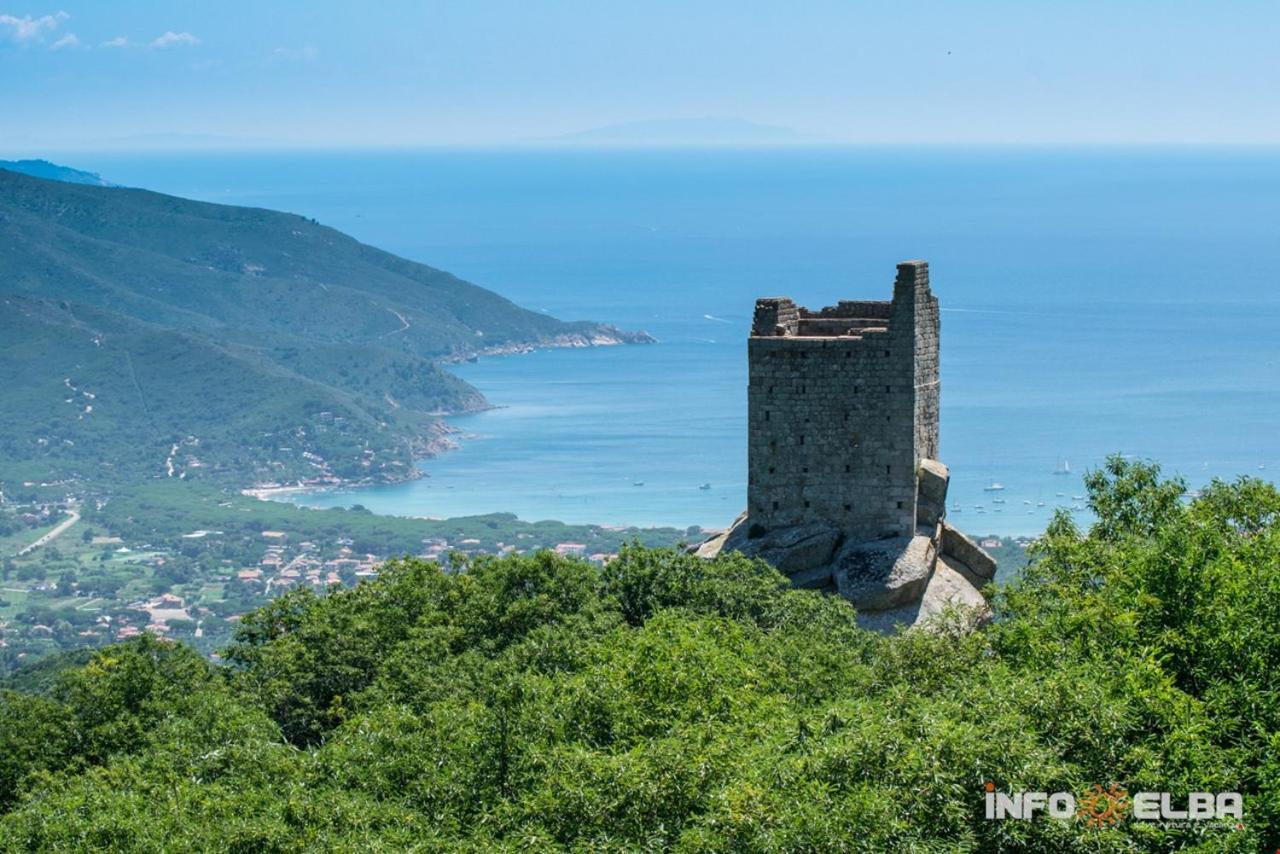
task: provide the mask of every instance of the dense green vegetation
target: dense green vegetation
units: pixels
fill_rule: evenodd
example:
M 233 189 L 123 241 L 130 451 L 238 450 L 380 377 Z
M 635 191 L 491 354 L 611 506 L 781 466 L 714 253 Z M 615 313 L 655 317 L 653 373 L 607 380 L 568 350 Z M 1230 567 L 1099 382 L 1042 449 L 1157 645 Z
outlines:
M 1117 459 L 1087 480 L 1097 523 L 1085 534 L 1060 515 L 1037 546 L 1035 563 L 995 596 L 996 622 L 973 634 L 917 632 L 886 638 L 859 630 L 845 601 L 791 588 L 772 568 L 731 554 L 706 563 L 675 551 L 629 548 L 604 570 L 551 555 L 475 559 L 459 574 L 416 560 L 394 561 L 378 580 L 324 596 L 294 591 L 244 618 L 225 669 L 212 668 L 187 646 L 145 639 L 100 650 L 88 663 L 25 681 L 43 691 L 0 694 L 0 846 L 7 850 L 192 850 L 281 851 L 325 849 L 808 851 L 846 850 L 1257 851 L 1280 845 L 1280 516 L 1280 492 L 1256 480 L 1214 484 L 1192 503 L 1153 467 Z M 1128 819 L 1099 830 L 1074 820 L 984 821 L 982 792 L 988 780 L 1002 790 L 1080 791 L 1116 782 L 1130 791 L 1243 791 L 1244 823 L 1187 822 L 1165 826 Z
M 171 462 L 175 477 L 210 477 L 246 485 L 254 479 L 300 477 L 325 473 L 353 479 L 375 472 L 403 475 L 411 471 L 413 453 L 430 434 L 430 419 L 421 413 L 391 411 L 390 406 L 366 407 L 355 397 L 218 345 L 196 334 L 157 327 L 97 309 L 10 296 L 0 298 L 0 381 L 6 389 L 6 406 L 0 409 L 0 453 L 7 461 L 0 474 L 35 479 L 74 476 L 93 485 L 108 487 L 150 476 L 167 476 Z M 323 470 L 309 464 L 307 453 L 326 461 Z M 462 381 L 451 378 L 433 386 L 442 390 Z M 376 469 L 361 465 L 365 459 L 376 462 Z
M 368 246 L 301 216 L 265 210 L 207 204 L 140 190 L 47 181 L 0 168 L 0 384 L 6 391 L 0 414 L 0 479 L 52 480 L 74 476 L 83 481 L 112 484 L 143 476 L 221 477 L 226 483 L 323 477 L 401 479 L 435 436 L 432 415 L 484 406 L 478 391 L 439 368 L 439 361 L 487 350 L 595 340 L 649 340 L 590 322 L 567 323 L 521 308 L 483 288 Z

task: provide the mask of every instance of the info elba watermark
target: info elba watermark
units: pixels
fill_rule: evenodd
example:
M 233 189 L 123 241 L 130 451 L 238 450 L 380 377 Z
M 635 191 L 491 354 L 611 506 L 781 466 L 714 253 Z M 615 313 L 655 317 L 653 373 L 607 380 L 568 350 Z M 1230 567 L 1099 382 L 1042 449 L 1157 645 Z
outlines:
M 1211 821 L 1229 822 L 1237 829 L 1243 829 L 1243 799 L 1239 792 L 1192 792 L 1178 798 L 1168 792 L 1139 792 L 1132 794 L 1114 784 L 1106 788 L 1095 784 L 1078 796 L 1071 792 L 1043 792 L 1039 791 L 997 792 L 994 783 L 987 781 L 984 785 L 985 818 L 989 820 L 1031 820 L 1041 817 L 1059 820 L 1079 821 L 1096 828 L 1111 826 L 1126 820 L 1168 823 Z

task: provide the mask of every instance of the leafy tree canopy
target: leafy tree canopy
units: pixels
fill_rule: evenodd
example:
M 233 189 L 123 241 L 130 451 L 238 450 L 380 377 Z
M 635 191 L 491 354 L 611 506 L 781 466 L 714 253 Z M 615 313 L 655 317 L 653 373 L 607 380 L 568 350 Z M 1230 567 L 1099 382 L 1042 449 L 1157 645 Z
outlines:
M 847 602 L 790 587 L 769 567 L 733 554 L 705 562 L 673 550 L 627 549 L 603 571 L 554 555 L 478 559 L 456 574 L 414 559 L 391 563 L 378 580 L 323 596 L 294 591 L 245 618 L 225 668 L 210 667 L 184 646 L 145 638 L 111 647 L 42 681 L 44 692 L 0 695 L 0 849 L 295 851 L 312 849 L 533 850 L 1142 850 L 1257 851 L 1280 842 L 1280 541 L 1280 492 L 1256 480 L 1214 484 L 1192 502 L 1153 465 L 1116 459 L 1087 479 L 1097 523 L 1086 533 L 1060 515 L 1037 544 L 1035 561 L 1018 582 L 995 592 L 996 622 L 973 634 L 914 632 L 886 638 L 859 630 Z M 987 781 L 1004 791 L 1083 791 L 1095 783 L 1140 791 L 1244 793 L 1244 827 L 1203 821 L 1164 826 L 1129 820 L 1098 830 L 1076 821 L 986 821 L 981 797 Z

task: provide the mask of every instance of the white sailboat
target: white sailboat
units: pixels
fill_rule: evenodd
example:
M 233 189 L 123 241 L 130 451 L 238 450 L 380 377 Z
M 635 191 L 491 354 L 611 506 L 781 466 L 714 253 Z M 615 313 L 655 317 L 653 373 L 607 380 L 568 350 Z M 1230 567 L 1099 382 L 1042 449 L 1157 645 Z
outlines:
M 1070 475 L 1071 471 L 1069 461 L 1063 458 L 1062 464 L 1058 468 L 1054 470 L 1053 474 L 1063 476 Z

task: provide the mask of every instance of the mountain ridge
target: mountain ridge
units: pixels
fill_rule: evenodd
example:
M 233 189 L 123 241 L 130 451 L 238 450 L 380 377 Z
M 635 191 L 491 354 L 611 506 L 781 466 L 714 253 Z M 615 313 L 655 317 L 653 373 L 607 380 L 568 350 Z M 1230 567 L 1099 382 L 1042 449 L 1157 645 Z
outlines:
M 199 202 L 142 190 L 58 183 L 0 169 L 0 296 L 7 310 L 4 377 L 12 401 L 2 436 L 9 459 L 33 464 L 40 477 L 87 471 L 114 453 L 137 464 L 133 448 L 146 447 L 144 470 L 171 476 L 172 468 L 157 468 L 156 451 L 194 438 L 205 442 L 206 454 L 185 474 L 245 480 L 396 480 L 414 476 L 413 458 L 443 448 L 447 430 L 436 417 L 489 406 L 480 392 L 439 366 L 483 354 L 543 348 L 651 342 L 648 336 L 589 321 L 566 322 L 517 306 L 502 296 L 434 268 L 394 256 L 300 215 Z M 100 366 L 107 356 L 149 382 L 162 413 L 162 430 L 148 430 L 145 416 L 121 403 L 131 394 Z M 114 406 L 86 412 L 62 409 L 67 372 L 117 390 Z M 119 443 L 83 422 L 105 421 L 108 412 L 119 428 Z M 177 384 L 207 383 L 208 408 Z M 235 431 L 256 430 L 260 435 L 236 449 Z M 167 400 L 184 401 L 182 411 L 168 412 Z M 139 385 L 131 396 L 144 401 L 148 390 Z M 207 458 L 209 436 L 221 450 Z M 275 396 L 253 393 L 258 388 L 275 389 Z
M 56 164 L 44 159 L 24 159 L 12 161 L 0 159 L 0 169 L 7 170 L 43 179 L 71 183 L 85 184 L 96 186 L 113 187 L 117 185 L 105 180 L 97 173 Z

